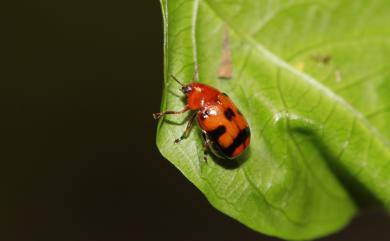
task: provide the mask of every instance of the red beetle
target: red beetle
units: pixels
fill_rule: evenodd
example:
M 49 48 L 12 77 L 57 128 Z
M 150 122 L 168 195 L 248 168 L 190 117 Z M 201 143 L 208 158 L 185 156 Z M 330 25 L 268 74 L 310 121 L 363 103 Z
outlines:
M 250 143 L 250 130 L 246 119 L 227 95 L 208 85 L 194 82 L 184 85 L 173 76 L 171 77 L 182 86 L 181 91 L 187 96 L 187 103 L 184 109 L 180 111 L 166 111 L 153 114 L 154 118 L 157 119 L 168 114 L 180 114 L 190 110 L 194 112 L 189 120 L 185 131 L 181 137 L 175 140 L 176 144 L 188 136 L 196 116 L 199 126 L 202 131 L 202 135 L 206 147 L 219 158 L 230 159 L 234 159 L 244 152 Z

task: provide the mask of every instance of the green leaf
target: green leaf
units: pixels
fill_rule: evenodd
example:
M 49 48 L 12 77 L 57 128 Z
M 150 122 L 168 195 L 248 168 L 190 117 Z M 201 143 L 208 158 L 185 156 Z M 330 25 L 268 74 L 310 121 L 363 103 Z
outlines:
M 249 227 L 265 234 L 293 240 L 312 239 L 332 233 L 344 227 L 361 208 L 374 205 L 390 210 L 390 1 L 367 1 L 344 0 L 340 1 L 310 1 L 306 0 L 276 1 L 251 0 L 161 0 L 165 32 L 165 76 L 162 110 L 181 110 L 185 104 L 177 83 L 170 78 L 170 73 L 187 83 L 191 80 L 196 65 L 199 65 L 198 81 L 214 86 L 227 93 L 245 115 L 250 125 L 252 135 L 250 147 L 245 161 L 235 168 L 227 168 L 210 159 L 207 163 L 203 161 L 203 148 L 199 128 L 195 127 L 188 138 L 177 144 L 172 143 L 184 132 L 187 115 L 167 116 L 158 124 L 157 145 L 163 156 L 175 165 L 195 186 L 201 190 L 214 207 Z M 230 80 L 218 78 L 218 69 L 221 62 L 225 28 L 228 28 L 233 65 L 233 75 Z

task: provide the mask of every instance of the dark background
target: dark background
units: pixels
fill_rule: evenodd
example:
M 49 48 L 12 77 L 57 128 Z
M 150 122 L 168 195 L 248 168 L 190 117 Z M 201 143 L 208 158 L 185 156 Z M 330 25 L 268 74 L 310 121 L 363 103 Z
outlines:
M 195 188 L 167 161 L 159 153 L 155 145 L 156 122 L 151 114 L 159 110 L 163 77 L 162 28 L 159 1 L 74 1 L 30 1 L 4 1 L 5 5 L 1 30 L 1 55 L 0 108 L 1 112 L 0 217 L 0 240 L 169 240 L 173 241 L 220 240 L 275 240 L 252 231 L 215 210 L 209 205 L 201 193 Z M 385 215 L 371 214 L 357 218 L 347 229 L 323 240 L 390 240 L 390 221 Z

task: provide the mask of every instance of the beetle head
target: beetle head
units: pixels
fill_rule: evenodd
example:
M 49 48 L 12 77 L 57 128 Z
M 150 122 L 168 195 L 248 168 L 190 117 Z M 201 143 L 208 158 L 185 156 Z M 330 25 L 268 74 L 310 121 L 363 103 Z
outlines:
M 185 85 L 176 78 L 175 76 L 171 75 L 172 78 L 178 83 L 182 86 L 180 90 L 185 94 L 187 95 L 188 94 L 192 91 L 192 85 L 190 84 Z
M 192 91 L 192 86 L 190 85 L 184 85 L 185 86 L 182 86 L 181 90 L 185 95 L 186 93 L 186 95 Z

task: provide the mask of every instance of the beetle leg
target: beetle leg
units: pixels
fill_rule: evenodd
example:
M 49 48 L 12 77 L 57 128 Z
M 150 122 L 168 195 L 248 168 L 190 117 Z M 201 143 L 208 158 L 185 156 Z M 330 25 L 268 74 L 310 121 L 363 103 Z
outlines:
M 209 154 L 210 150 L 211 147 L 209 146 L 211 145 L 210 142 L 205 133 L 202 132 L 204 152 L 204 160 L 207 164 L 207 158 Z
M 197 112 L 193 113 L 189 120 L 185 130 L 181 137 L 175 140 L 174 143 L 178 143 L 189 136 L 190 132 L 192 127 L 197 113 L 195 113 Z
M 187 105 L 183 110 L 177 111 L 167 111 L 155 113 L 154 112 L 153 117 L 156 119 L 158 119 L 163 116 L 169 114 L 181 114 L 189 110 L 189 108 Z

